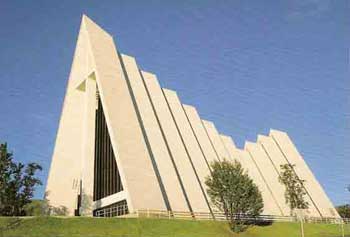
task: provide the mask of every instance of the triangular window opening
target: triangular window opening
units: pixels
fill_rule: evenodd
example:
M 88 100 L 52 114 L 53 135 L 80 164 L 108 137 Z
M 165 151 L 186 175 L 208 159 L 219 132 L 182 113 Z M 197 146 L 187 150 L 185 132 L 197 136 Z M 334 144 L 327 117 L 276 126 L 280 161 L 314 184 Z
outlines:
M 100 97 L 99 97 L 97 93 L 97 104 L 95 120 L 95 148 L 94 171 L 94 189 L 93 200 L 95 201 L 103 198 L 123 190 L 123 188 L 118 169 L 110 138 L 105 117 Z

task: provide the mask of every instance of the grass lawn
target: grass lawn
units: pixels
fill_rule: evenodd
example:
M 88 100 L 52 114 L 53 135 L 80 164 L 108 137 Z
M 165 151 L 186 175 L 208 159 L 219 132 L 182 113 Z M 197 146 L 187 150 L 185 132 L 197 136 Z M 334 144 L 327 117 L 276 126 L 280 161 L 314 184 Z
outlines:
M 106 218 L 84 218 L 82 217 L 72 218 L 39 217 L 41 218 L 22 218 L 13 229 L 7 230 L 0 232 L 0 237 L 5 237 L 10 236 L 15 237 L 76 237 L 80 236 L 89 237 L 104 237 L 108 236 L 125 237 L 296 237 L 300 236 L 299 229 L 299 225 L 295 223 L 275 223 L 271 226 L 251 227 L 245 232 L 238 235 L 231 233 L 226 223 L 221 222 L 207 221 L 164 220 L 160 219 L 136 219 L 132 218 L 128 219 Z M 306 237 L 341 237 L 341 232 L 340 226 L 336 225 L 312 224 L 306 224 L 305 229 Z M 14 220 L 10 218 L 0 218 L 0 227 Z M 345 226 L 346 236 L 350 237 L 350 225 Z

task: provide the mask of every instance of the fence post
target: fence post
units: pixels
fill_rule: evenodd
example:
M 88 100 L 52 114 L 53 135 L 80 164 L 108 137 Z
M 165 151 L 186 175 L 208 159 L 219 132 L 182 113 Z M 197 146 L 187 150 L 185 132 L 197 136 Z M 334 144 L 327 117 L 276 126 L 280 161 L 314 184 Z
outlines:
M 150 211 L 147 207 L 147 216 L 149 219 L 150 215 Z
M 301 226 L 301 231 L 302 237 L 304 237 L 304 227 L 303 220 L 304 219 L 300 218 Z
M 304 232 L 304 209 L 297 209 L 295 210 L 296 212 L 297 218 L 300 220 L 301 234 L 302 237 L 305 237 Z
M 344 221 L 342 219 L 341 223 L 342 235 L 342 237 L 345 237 L 344 225 Z

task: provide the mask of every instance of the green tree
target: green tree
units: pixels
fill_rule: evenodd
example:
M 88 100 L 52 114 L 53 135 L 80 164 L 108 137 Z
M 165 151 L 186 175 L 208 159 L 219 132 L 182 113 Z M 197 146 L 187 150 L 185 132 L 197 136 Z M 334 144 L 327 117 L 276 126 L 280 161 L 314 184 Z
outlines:
M 216 161 L 211 164 L 212 172 L 211 176 L 207 177 L 206 182 L 205 182 L 208 188 L 207 192 L 212 202 L 219 210 L 223 211 L 230 222 L 231 229 L 236 232 L 242 232 L 247 226 L 248 222 L 244 221 L 242 217 L 246 216 L 253 217 L 260 215 L 263 210 L 263 200 L 260 192 L 257 186 L 253 182 L 246 172 L 243 169 L 240 163 L 236 161 L 234 163 L 224 160 L 220 162 Z
M 286 202 L 289 206 L 291 210 L 292 214 L 293 213 L 295 209 L 306 209 L 309 207 L 309 203 L 305 200 L 306 192 L 305 188 L 304 187 L 305 180 L 303 180 L 299 179 L 297 175 L 295 174 L 294 169 L 295 165 L 287 164 L 283 164 L 285 165 L 281 165 L 281 171 L 279 179 L 280 183 L 282 183 L 285 187 L 286 188 L 285 192 L 285 196 Z
M 25 165 L 20 162 L 16 163 L 13 159 L 13 154 L 8 151 L 7 144 L 0 144 L 0 215 L 9 216 L 16 216 L 25 215 L 24 206 L 31 202 L 33 196 L 35 185 L 41 185 L 41 181 L 35 177 L 36 172 L 42 170 L 41 166 L 35 163 L 30 163 Z
M 50 203 L 49 199 L 47 197 L 49 192 L 45 192 L 44 199 L 42 200 L 33 200 L 29 203 L 24 206 L 25 214 L 28 216 L 50 216 L 48 215 L 57 216 L 67 216 L 68 214 L 68 208 L 64 206 L 51 206 Z
M 69 212 L 68 213 L 68 208 L 65 206 L 61 206 L 63 205 L 56 207 L 50 207 L 50 215 L 57 216 L 67 216 Z
M 337 206 L 336 209 L 339 214 L 342 218 L 350 218 L 350 205 L 348 204 L 345 205 Z
M 91 195 L 85 194 L 87 193 L 83 190 L 82 189 L 81 200 L 81 206 L 79 212 L 81 216 L 87 216 L 91 215 L 92 211 L 93 211 L 93 199 Z
M 50 212 L 51 208 L 47 199 L 40 200 L 36 199 L 38 200 L 33 200 L 29 203 L 24 206 L 24 209 L 26 216 L 46 216 L 50 215 Z

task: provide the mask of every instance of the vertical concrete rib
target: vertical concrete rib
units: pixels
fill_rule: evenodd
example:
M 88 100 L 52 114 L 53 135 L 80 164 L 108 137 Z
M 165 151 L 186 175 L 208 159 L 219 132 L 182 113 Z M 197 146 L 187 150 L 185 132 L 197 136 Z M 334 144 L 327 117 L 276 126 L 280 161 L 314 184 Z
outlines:
M 139 209 L 150 208 L 164 210 L 166 209 L 163 198 L 151 161 L 138 119 L 133 102 L 122 68 L 118 53 L 112 37 L 106 32 L 85 16 L 83 21 L 86 27 L 88 34 L 89 43 L 95 64 L 95 71 L 96 79 L 110 137 L 124 189 L 127 193 L 127 201 L 130 212 Z M 115 103 L 118 103 L 117 107 Z
M 86 125 L 91 125 L 82 122 L 87 111 L 85 106 L 81 106 L 87 103 L 86 99 L 89 93 L 85 93 L 85 81 L 94 69 L 94 65 L 88 39 L 88 34 L 83 20 L 82 20 L 74 54 L 74 57 L 67 85 L 56 138 L 52 159 L 45 192 L 47 193 L 46 198 L 50 199 L 50 204 L 56 207 L 60 206 L 64 206 L 68 209 L 69 215 L 74 215 L 74 211 L 77 206 L 77 198 L 79 190 L 79 186 L 84 158 L 82 150 L 85 139 L 82 132 L 87 129 Z M 87 175 L 83 174 L 83 178 Z M 79 88 L 80 84 L 83 87 Z M 64 175 L 61 174 L 64 170 Z
M 264 203 L 264 209 L 263 214 L 268 215 L 279 215 L 281 214 L 280 210 L 273 197 L 263 177 L 256 166 L 250 155 L 248 151 L 237 149 L 231 137 L 223 135 L 220 135 L 225 147 L 230 154 L 230 158 L 237 161 L 241 164 L 243 169 L 247 171 L 249 176 L 258 187 L 262 195 Z
M 93 74 L 86 79 L 85 84 L 85 92 L 86 96 L 85 101 L 85 110 L 84 123 L 85 127 L 83 136 L 84 138 L 82 149 L 83 158 L 82 161 L 82 193 L 83 193 L 82 197 L 83 201 L 87 203 L 91 203 L 93 199 L 94 187 L 94 173 L 95 151 L 95 118 L 97 102 L 96 101 L 96 82 Z M 83 213 L 92 215 L 92 210 L 89 209 L 92 207 L 86 207 L 90 213 Z
M 142 72 L 145 84 L 150 96 L 161 125 L 163 129 L 166 139 L 174 158 L 174 160 L 184 187 L 187 196 L 192 209 L 195 212 L 209 212 L 208 206 L 204 197 L 201 192 L 200 186 L 197 180 L 188 156 L 182 142 L 177 130 L 176 126 L 171 114 L 163 93 L 161 88 L 155 75 L 150 73 Z
M 211 164 L 215 161 L 219 161 L 219 157 L 211 142 L 207 133 L 204 127 L 201 119 L 195 107 L 188 105 L 183 105 L 183 109 L 186 115 L 186 116 L 191 128 L 194 135 L 205 159 L 206 160 L 209 171 L 211 172 Z M 214 213 L 214 215 L 216 215 L 215 213 L 220 213 L 220 211 L 215 205 L 211 205 L 211 207 Z
M 279 177 L 281 169 L 281 165 L 288 164 L 288 162 L 282 153 L 273 139 L 273 138 L 267 136 L 259 135 L 257 141 L 257 142 L 261 144 L 264 150 L 269 157 Z M 310 205 L 308 209 L 308 215 L 316 217 L 320 217 L 320 213 L 319 212 L 312 201 L 309 196 L 308 197 L 307 195 L 306 200 Z
M 134 58 L 126 55 L 122 55 L 122 60 L 127 78 L 130 84 L 135 101 L 137 105 L 139 116 L 142 121 L 142 125 L 144 128 L 144 134 L 147 145 L 150 151 L 150 155 L 152 159 L 154 168 L 158 178 L 164 198 L 169 210 L 178 211 L 189 211 L 187 204 L 178 179 L 173 177 L 177 177 L 171 158 L 160 129 L 155 112 L 153 109 L 141 76 L 135 60 Z
M 204 197 L 207 203 L 209 209 L 212 214 L 212 209 L 209 201 L 209 197 L 206 191 L 205 181 L 206 177 L 210 175 L 210 171 L 207 165 L 206 160 L 198 144 L 195 136 L 188 121 L 179 98 L 174 90 L 162 89 L 169 107 L 177 128 L 182 141 L 193 168 L 194 172 L 199 183 Z
M 246 143 L 245 149 L 250 153 L 257 167 L 264 179 L 269 188 L 274 199 L 281 212 L 282 215 L 289 215 L 290 211 L 286 203 L 284 194 L 285 188 L 279 181 L 279 176 L 270 160 L 260 143 Z
M 228 154 L 229 154 L 229 158 L 232 160 L 238 161 L 238 162 L 242 163 L 240 157 L 235 154 L 236 147 L 234 143 L 234 142 L 231 137 L 224 135 L 220 134 L 220 137 Z
M 225 148 L 218 132 L 215 126 L 212 122 L 204 120 L 202 120 L 204 126 L 211 142 L 218 155 L 219 159 L 219 160 L 228 159 L 229 159 L 229 155 Z
M 184 110 L 186 114 L 193 131 L 203 152 L 208 164 L 219 160 L 216 152 L 213 147 L 201 120 L 196 109 L 192 106 L 188 105 L 183 105 Z
M 270 135 L 274 140 L 278 146 L 281 151 L 289 162 L 291 164 L 296 164 L 294 169 L 299 178 L 306 181 L 304 185 L 306 189 L 309 194 L 311 199 L 315 204 L 315 205 L 320 212 L 323 217 L 339 217 L 339 215 L 335 209 L 332 203 L 317 180 L 300 154 L 287 134 L 283 132 L 275 130 L 271 130 Z

